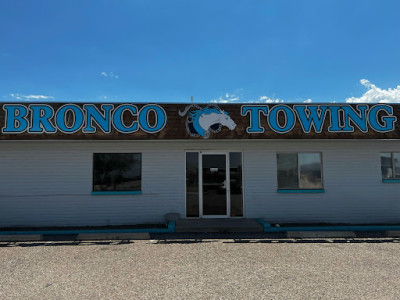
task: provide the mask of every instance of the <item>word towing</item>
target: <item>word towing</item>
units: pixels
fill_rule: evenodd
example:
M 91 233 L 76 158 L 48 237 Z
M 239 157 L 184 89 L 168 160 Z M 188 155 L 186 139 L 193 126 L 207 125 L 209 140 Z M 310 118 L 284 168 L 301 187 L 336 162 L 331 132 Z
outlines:
M 364 103 L 355 108 L 350 105 L 293 105 L 292 107 L 285 105 L 276 105 L 270 109 L 268 105 L 243 105 L 241 108 L 241 116 L 250 115 L 250 125 L 246 128 L 247 133 L 252 133 L 256 134 L 265 132 L 265 128 L 261 126 L 261 119 L 265 118 L 270 129 L 278 133 L 288 133 L 295 127 L 297 119 L 304 133 L 310 133 L 312 130 L 317 133 L 322 133 L 327 117 L 328 119 L 328 126 L 327 131 L 333 133 L 350 132 L 354 132 L 356 127 L 362 132 L 367 133 L 370 128 L 375 131 L 381 133 L 389 132 L 394 130 L 397 117 L 393 115 L 393 107 L 388 105 L 380 104 L 370 107 Z

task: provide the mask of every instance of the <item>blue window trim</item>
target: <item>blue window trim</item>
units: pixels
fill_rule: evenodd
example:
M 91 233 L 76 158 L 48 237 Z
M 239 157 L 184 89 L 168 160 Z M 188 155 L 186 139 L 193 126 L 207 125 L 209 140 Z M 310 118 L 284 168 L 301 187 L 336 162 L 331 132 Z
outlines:
M 277 192 L 280 193 L 313 193 L 324 193 L 325 191 L 325 189 L 278 189 Z
M 133 195 L 142 194 L 142 191 L 92 191 L 92 195 Z
M 382 179 L 382 182 L 385 183 L 400 183 L 400 179 Z

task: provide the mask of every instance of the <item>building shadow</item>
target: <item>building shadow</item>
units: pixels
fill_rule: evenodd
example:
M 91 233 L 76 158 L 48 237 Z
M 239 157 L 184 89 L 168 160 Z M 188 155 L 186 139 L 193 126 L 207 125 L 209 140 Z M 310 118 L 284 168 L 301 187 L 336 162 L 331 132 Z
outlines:
M 374 239 L 368 238 L 369 239 L 357 238 L 301 238 L 303 239 L 297 238 L 286 238 L 284 239 L 264 239 L 256 240 L 238 239 L 231 241 L 225 241 L 222 243 L 230 243 L 234 244 L 241 243 L 264 243 L 271 244 L 288 243 L 297 244 L 295 243 L 306 244 L 312 243 L 319 244 L 329 244 L 336 243 L 345 244 L 352 243 L 350 244 L 359 243 L 400 243 L 400 238 L 378 238 Z
M 344 244 L 349 243 L 354 244 L 383 243 L 400 243 L 400 237 L 386 237 L 381 233 L 373 232 L 363 232 L 351 238 L 328 237 L 302 238 L 288 238 L 284 232 L 276 233 L 266 233 L 262 232 L 256 233 L 216 233 L 159 233 L 150 235 L 150 240 L 144 240 L 149 244 L 189 244 L 212 243 L 218 242 L 226 244 L 245 244 L 254 243 L 277 244 L 311 244 Z M 127 239 L 117 240 L 76 240 L 74 235 L 58 235 L 50 236 L 48 235 L 43 237 L 43 241 L 28 241 L 0 242 L 0 248 L 9 247 L 43 247 L 74 246 L 116 246 L 120 245 L 135 244 L 134 240 Z
M 382 232 L 357 232 L 355 238 L 324 237 L 308 238 L 288 238 L 285 232 L 269 233 L 260 232 L 258 233 L 185 233 L 163 234 L 151 234 L 151 240 L 157 240 L 159 244 L 185 244 L 220 242 L 229 244 L 248 243 L 301 243 L 305 244 L 310 243 L 372 243 L 400 243 L 400 238 L 386 237 Z
M 62 241 L 56 240 L 58 241 L 46 241 L 24 242 L 0 242 L 0 248 L 5 247 L 47 247 L 70 246 L 114 246 L 121 245 L 132 244 L 135 242 L 132 240 L 116 240 L 82 241 L 70 241 L 68 240 Z

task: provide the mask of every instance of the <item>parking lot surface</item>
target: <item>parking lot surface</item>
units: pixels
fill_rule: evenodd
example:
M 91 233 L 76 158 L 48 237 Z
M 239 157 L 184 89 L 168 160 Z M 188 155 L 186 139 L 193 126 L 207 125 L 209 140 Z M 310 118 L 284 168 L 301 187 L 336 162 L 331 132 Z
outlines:
M 0 243 L 0 299 L 161 299 L 165 298 L 178 299 L 400 299 L 400 239 L 393 238 L 296 240 L 292 239 L 262 239 L 230 238 L 218 239 L 196 238 L 166 238 L 137 241 L 112 241 Z

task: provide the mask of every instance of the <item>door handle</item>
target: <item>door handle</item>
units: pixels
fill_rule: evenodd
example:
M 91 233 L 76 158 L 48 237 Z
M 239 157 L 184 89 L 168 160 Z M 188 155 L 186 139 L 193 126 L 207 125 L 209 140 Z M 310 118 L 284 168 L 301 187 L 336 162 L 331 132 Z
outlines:
M 226 182 L 226 180 L 225 180 L 222 185 L 223 190 L 224 189 L 227 189 Z

